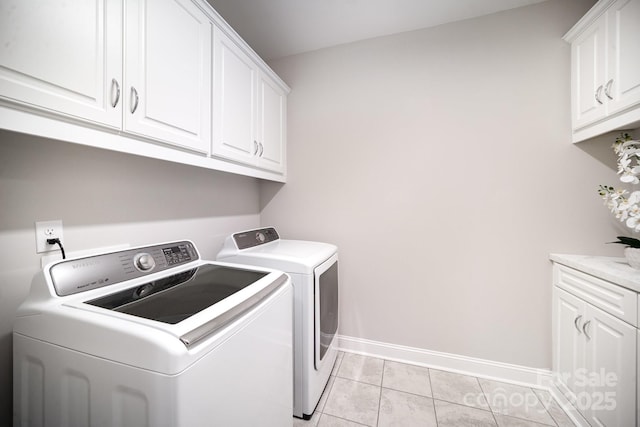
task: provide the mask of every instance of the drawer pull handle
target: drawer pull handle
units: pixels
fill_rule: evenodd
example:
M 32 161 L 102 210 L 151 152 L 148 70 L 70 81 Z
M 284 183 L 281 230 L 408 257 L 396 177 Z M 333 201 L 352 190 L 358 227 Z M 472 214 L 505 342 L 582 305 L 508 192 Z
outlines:
M 582 333 L 581 327 L 578 324 L 578 323 L 583 316 L 581 315 L 580 315 L 576 317 L 574 321 L 574 324 L 579 334 L 583 334 Z
M 595 98 L 596 100 L 599 104 L 603 104 L 600 97 L 601 97 L 601 93 L 603 88 L 603 85 L 600 85 L 597 89 L 595 94 Z
M 115 101 L 114 99 L 112 102 L 112 107 L 115 108 L 119 101 L 120 97 L 120 86 L 118 82 L 114 77 L 112 80 L 112 93 L 113 91 L 113 87 L 117 88 L 116 89 Z
M 139 100 L 139 98 L 137 90 L 132 85 L 131 90 L 131 92 L 134 98 L 134 103 L 131 109 L 131 113 L 133 114 L 136 110 L 138 106 Z
M 252 141 L 254 142 L 254 150 L 253 155 L 257 155 L 259 149 L 259 145 L 257 141 L 256 140 Z
M 611 79 L 606 83 L 605 87 L 604 92 L 605 90 L 605 95 L 610 99 L 612 100 L 613 98 L 611 95 L 611 87 L 613 83 L 613 79 Z
M 590 338 L 592 337 L 588 335 L 587 328 L 590 324 L 591 322 L 590 320 L 586 322 L 585 322 L 582 328 L 584 333 L 588 340 L 592 339 Z

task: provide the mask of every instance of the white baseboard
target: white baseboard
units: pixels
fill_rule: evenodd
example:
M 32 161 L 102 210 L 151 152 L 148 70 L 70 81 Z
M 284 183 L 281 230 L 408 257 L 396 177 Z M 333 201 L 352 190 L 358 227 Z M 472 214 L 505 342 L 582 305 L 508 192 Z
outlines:
M 460 373 L 490 379 L 538 388 L 549 389 L 552 384 L 552 375 L 550 370 L 538 369 L 516 365 L 429 350 L 340 335 L 338 335 L 338 346 L 340 350 L 348 352 L 361 354 L 390 360 Z

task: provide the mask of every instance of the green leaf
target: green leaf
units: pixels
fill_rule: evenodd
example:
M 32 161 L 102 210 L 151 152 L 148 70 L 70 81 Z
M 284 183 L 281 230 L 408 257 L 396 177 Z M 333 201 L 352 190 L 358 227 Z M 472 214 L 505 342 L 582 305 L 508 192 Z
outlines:
M 623 236 L 617 236 L 618 240 L 619 241 L 609 242 L 607 243 L 621 244 L 625 245 L 628 247 L 636 248 L 640 248 L 640 240 L 635 238 Z

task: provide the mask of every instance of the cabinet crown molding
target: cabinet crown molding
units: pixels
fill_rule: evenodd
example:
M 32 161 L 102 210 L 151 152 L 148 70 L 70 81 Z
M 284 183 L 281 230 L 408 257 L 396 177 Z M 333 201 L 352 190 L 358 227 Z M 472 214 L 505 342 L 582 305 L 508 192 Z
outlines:
M 563 40 L 569 43 L 573 42 L 587 27 L 598 19 L 616 0 L 600 0 L 563 36 Z

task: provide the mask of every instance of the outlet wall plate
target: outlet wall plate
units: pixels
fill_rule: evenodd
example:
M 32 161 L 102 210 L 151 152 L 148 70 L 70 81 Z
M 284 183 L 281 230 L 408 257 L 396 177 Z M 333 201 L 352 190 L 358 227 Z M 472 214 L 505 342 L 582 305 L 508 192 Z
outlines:
M 47 239 L 58 238 L 63 244 L 63 228 L 61 220 L 55 220 L 51 221 L 40 221 L 35 223 L 36 247 L 36 253 L 51 252 L 49 251 L 60 250 L 56 244 L 52 245 L 47 243 Z

